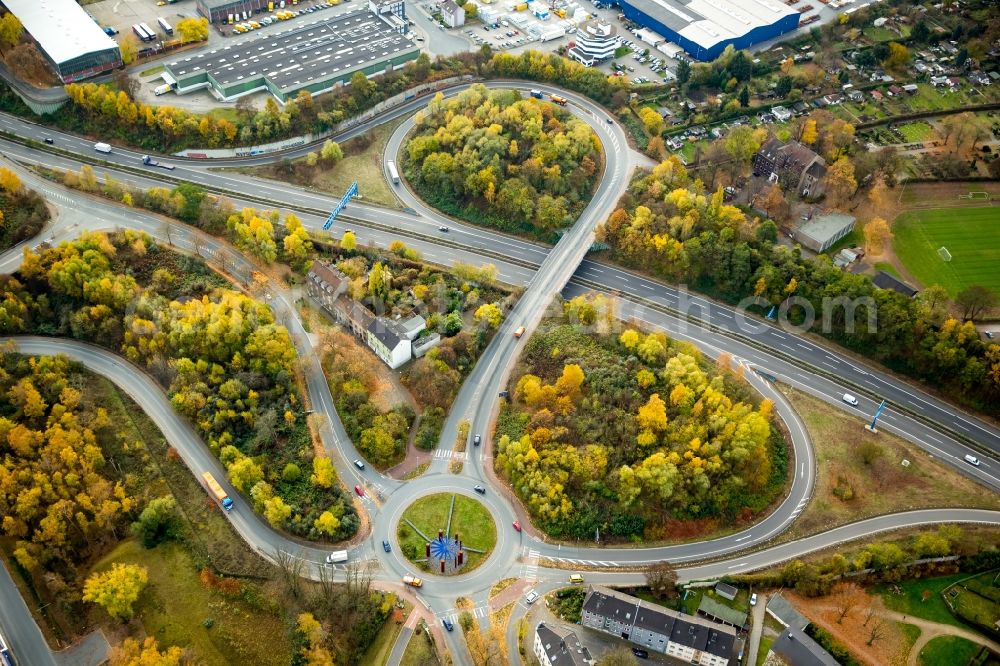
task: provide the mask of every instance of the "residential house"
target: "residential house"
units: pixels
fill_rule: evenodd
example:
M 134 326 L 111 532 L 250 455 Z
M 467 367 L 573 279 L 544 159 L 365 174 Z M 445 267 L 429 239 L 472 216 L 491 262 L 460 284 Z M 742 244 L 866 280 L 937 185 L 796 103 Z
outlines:
M 738 592 L 737 588 L 732 585 L 722 582 L 718 582 L 714 588 L 716 593 L 720 596 L 731 601 L 735 600 Z
M 918 85 L 914 84 L 906 84 L 902 86 L 902 90 L 908 94 L 912 95 L 917 93 L 919 89 Z
M 932 76 L 930 79 L 931 84 L 937 87 L 943 87 L 948 85 L 948 77 L 943 75 L 939 76 Z
M 785 188 L 793 188 L 798 195 L 804 197 L 817 197 L 822 193 L 827 169 L 825 160 L 808 147 L 796 141 L 782 142 L 777 139 L 771 139 L 763 145 L 753 158 L 753 175 L 767 177 L 769 181 L 779 183 Z
M 791 119 L 793 114 L 790 110 L 783 106 L 779 105 L 771 108 L 771 114 L 775 117 L 778 122 L 785 122 Z
M 464 8 L 452 0 L 445 0 L 440 6 L 443 22 L 451 28 L 459 27 L 465 24 L 465 13 Z
M 879 90 L 874 90 L 870 92 L 873 101 L 878 102 L 882 101 L 884 96 Z
M 575 633 L 562 627 L 546 625 L 543 621 L 536 626 L 533 647 L 533 653 L 542 666 L 588 666 L 595 663 L 587 648 L 583 647 Z
M 361 339 L 391 368 L 396 369 L 411 359 L 413 355 L 411 342 L 426 326 L 426 322 L 418 316 L 402 322 L 376 315 L 363 304 L 350 298 L 347 294 L 350 279 L 337 269 L 321 262 L 315 262 L 307 275 L 306 285 L 308 295 L 321 305 L 335 321 L 349 330 L 357 337 Z
M 887 92 L 889 96 L 894 97 L 901 95 L 904 89 L 897 85 L 893 84 L 888 88 Z
M 847 95 L 849 99 L 855 102 L 859 102 L 863 101 L 864 95 L 860 90 L 852 90 Z
M 968 78 L 971 83 L 975 85 L 986 86 L 990 85 L 992 81 L 989 75 L 981 71 L 969 72 Z
M 609 588 L 590 586 L 583 603 L 581 623 L 585 626 L 626 639 L 635 644 L 700 666 L 727 666 L 738 661 L 741 656 L 743 644 L 735 628 L 695 616 L 690 616 L 649 603 Z

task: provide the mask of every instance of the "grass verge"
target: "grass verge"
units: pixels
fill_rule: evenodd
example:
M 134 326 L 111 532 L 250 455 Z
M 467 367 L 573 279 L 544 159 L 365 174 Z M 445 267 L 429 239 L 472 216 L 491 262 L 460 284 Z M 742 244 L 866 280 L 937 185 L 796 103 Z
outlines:
M 481 550 L 482 554 L 466 551 L 467 564 L 462 568 L 463 573 L 473 570 L 488 558 L 496 543 L 497 533 L 493 519 L 484 506 L 476 500 L 457 494 L 451 525 L 450 534 L 458 533 L 464 545 Z M 448 512 L 452 497 L 451 493 L 440 493 L 418 499 L 405 510 L 402 517 L 410 521 L 430 538 L 436 538 L 438 530 L 446 528 Z M 397 535 L 403 554 L 412 561 L 424 559 L 425 545 L 423 539 L 401 520 L 397 527 Z M 414 562 L 424 570 L 429 571 L 426 563 Z
M 957 574 L 936 578 L 904 581 L 893 585 L 878 585 L 872 591 L 881 596 L 886 607 L 906 615 L 963 628 L 968 627 L 954 617 L 941 596 L 941 592 L 956 581 L 967 578 L 969 574 Z
M 434 647 L 425 631 L 415 631 L 408 642 L 407 647 L 401 659 L 400 666 L 437 666 L 440 662 Z
M 898 511 L 935 507 L 959 507 L 1000 509 L 1000 497 L 984 491 L 977 483 L 938 461 L 918 447 L 884 431 L 875 436 L 863 429 L 865 421 L 862 414 L 851 414 L 796 390 L 783 386 L 782 390 L 805 423 L 814 447 L 818 472 L 813 497 L 805 509 L 782 539 L 788 540 L 827 530 L 846 523 Z M 908 466 L 901 465 L 904 459 L 910 462 Z
M 756 662 L 756 666 L 762 666 L 766 660 L 772 644 L 774 643 L 776 639 L 765 636 L 761 638 L 758 650 Z
M 393 615 L 386 621 L 362 659 L 360 663 L 373 666 L 385 666 L 388 662 L 390 655 L 406 619 L 414 607 L 403 599 L 404 609 L 394 609 Z

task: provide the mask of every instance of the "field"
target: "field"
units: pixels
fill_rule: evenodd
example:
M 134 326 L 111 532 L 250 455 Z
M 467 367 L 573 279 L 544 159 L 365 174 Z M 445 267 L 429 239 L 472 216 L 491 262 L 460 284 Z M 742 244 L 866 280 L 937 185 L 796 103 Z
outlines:
M 291 656 L 281 611 L 273 601 L 267 601 L 261 591 L 243 596 L 257 598 L 253 606 L 237 596 L 227 596 L 202 584 L 194 558 L 179 544 L 164 544 L 148 551 L 132 539 L 122 543 L 94 567 L 95 571 L 107 569 L 115 562 L 140 564 L 148 569 L 149 583 L 140 598 L 135 611 L 147 633 L 157 638 L 161 645 L 191 646 L 204 664 L 221 666 L 234 663 L 272 664 L 276 666 L 289 663 Z
M 850 414 L 798 391 L 781 387 L 804 422 L 814 445 L 819 472 L 812 500 L 783 538 L 797 538 L 852 521 L 892 512 L 919 508 L 957 506 L 1000 508 L 1000 500 L 993 493 L 984 493 L 978 484 L 937 461 L 914 445 L 884 431 L 874 438 L 862 428 L 866 420 L 860 415 Z M 900 466 L 903 459 L 911 461 L 908 467 Z
M 918 656 L 918 663 L 922 666 L 966 666 L 980 650 L 980 646 L 964 638 L 957 636 L 939 636 L 929 641 L 920 652 Z
M 463 543 L 469 547 L 485 551 L 481 554 L 466 551 L 467 562 L 462 569 L 462 573 L 470 571 L 486 560 L 496 543 L 497 533 L 493 519 L 483 505 L 476 500 L 457 494 L 451 525 L 450 534 L 458 533 Z M 449 506 L 453 495 L 449 493 L 439 493 L 419 499 L 409 506 L 403 514 L 403 518 L 408 519 L 430 538 L 436 538 L 438 529 L 446 529 Z M 412 560 L 424 559 L 425 541 L 401 520 L 397 528 L 397 535 L 403 554 Z
M 898 131 L 902 134 L 907 143 L 912 143 L 928 141 L 936 136 L 935 130 L 926 122 L 922 121 L 918 121 L 897 126 Z
M 935 284 L 945 287 L 952 297 L 963 289 L 972 285 L 983 285 L 1000 295 L 1000 209 L 991 207 L 911 211 L 900 215 L 893 225 L 893 250 L 907 268 L 925 287 Z M 942 246 L 947 248 L 953 259 L 946 263 L 936 251 Z

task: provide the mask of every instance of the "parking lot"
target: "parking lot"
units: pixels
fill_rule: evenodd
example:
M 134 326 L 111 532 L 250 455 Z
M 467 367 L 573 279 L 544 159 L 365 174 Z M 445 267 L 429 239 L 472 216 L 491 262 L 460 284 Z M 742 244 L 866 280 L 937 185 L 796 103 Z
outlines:
M 161 40 L 172 39 L 157 24 L 157 18 L 162 17 L 173 27 L 180 19 L 199 16 L 194 0 L 181 0 L 175 3 L 158 6 L 156 0 L 103 0 L 92 4 L 85 5 L 84 9 L 104 28 L 111 27 L 119 32 L 112 37 L 119 41 L 127 35 L 132 34 L 131 25 L 144 23 L 156 33 L 156 37 Z

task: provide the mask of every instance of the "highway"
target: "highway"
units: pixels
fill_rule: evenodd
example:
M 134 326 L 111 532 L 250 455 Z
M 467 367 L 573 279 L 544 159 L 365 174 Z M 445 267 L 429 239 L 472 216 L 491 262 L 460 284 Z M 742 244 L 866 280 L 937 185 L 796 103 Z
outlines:
M 543 316 L 555 293 L 571 296 L 594 288 L 619 295 L 620 317 L 636 319 L 698 344 L 710 357 L 725 351 L 748 370 L 757 369 L 848 410 L 839 398 L 847 390 L 860 395 L 859 424 L 874 410 L 876 396 L 885 395 L 907 412 L 889 409 L 880 426 L 901 434 L 995 489 L 1000 488 L 1000 466 L 990 457 L 977 469 L 960 462 L 969 440 L 988 451 L 1000 452 L 1000 434 L 995 428 L 872 367 L 847 360 L 834 349 L 620 268 L 585 260 L 596 226 L 613 210 L 640 158 L 627 149 L 625 133 L 596 104 L 564 92 L 573 102 L 573 110 L 590 123 L 603 142 L 607 159 L 603 178 L 590 204 L 554 249 L 450 220 L 427 208 L 401 186 L 398 196 L 417 213 L 403 213 L 352 202 L 342 225 L 354 228 L 362 242 L 386 243 L 400 237 L 434 263 L 495 263 L 503 281 L 527 287 L 460 391 L 447 420 L 440 447 L 451 449 L 460 419 L 468 419 L 487 440 L 481 448 L 472 447 L 461 476 L 448 474 L 443 456 L 422 477 L 403 483 L 349 465 L 357 454 L 336 413 L 324 376 L 293 305 L 292 292 L 272 283 L 264 296 L 289 331 L 301 356 L 313 409 L 327 417 L 320 434 L 347 486 L 362 482 L 376 495 L 361 501 L 373 524 L 372 533 L 350 552 L 352 561 L 367 563 L 378 581 L 395 584 L 413 569 L 397 551 L 383 553 L 381 539 L 393 540 L 397 518 L 413 499 L 435 492 L 457 492 L 482 500 L 496 521 L 499 541 L 488 563 L 473 572 L 449 578 L 445 586 L 432 577 L 418 597 L 438 617 L 453 615 L 456 596 L 479 597 L 498 579 L 512 575 L 545 586 L 565 580 L 566 571 L 545 568 L 544 562 L 561 560 L 607 570 L 587 577 L 595 582 L 630 583 L 642 574 L 614 571 L 664 559 L 695 563 L 680 572 L 684 578 L 707 578 L 755 568 L 888 529 L 937 522 L 999 522 L 1000 513 L 962 509 L 916 512 L 883 516 L 797 541 L 712 563 L 702 561 L 760 547 L 788 526 L 809 500 L 816 468 L 808 437 L 792 408 L 768 381 L 751 371 L 745 374 L 756 389 L 772 400 L 792 435 L 795 464 L 788 496 L 772 514 L 746 531 L 707 542 L 652 548 L 562 547 L 509 527 L 517 515 L 513 498 L 493 486 L 483 499 L 472 493 L 472 485 L 490 481 L 483 465 L 490 464 L 488 432 L 521 342 L 512 335 L 516 326 L 526 326 L 525 340 Z M 55 242 L 77 235 L 81 229 L 135 228 L 201 255 L 248 283 L 253 266 L 226 243 L 155 215 L 68 190 L 22 172 L 26 184 L 42 193 L 58 211 L 55 222 L 29 246 L 51 237 Z M 65 353 L 115 382 L 146 410 L 195 475 L 209 469 L 224 483 L 224 471 L 190 425 L 175 414 L 158 384 L 141 370 L 109 351 L 71 340 L 18 337 L 18 350 L 32 354 Z M 164 174 L 200 182 L 217 191 L 229 191 L 238 206 L 243 191 L 271 200 L 275 207 L 301 212 L 307 228 L 318 228 L 335 199 L 281 184 L 208 171 L 180 160 L 172 173 L 150 168 L 148 175 L 112 171 L 116 178 L 145 187 L 159 184 Z M 329 547 L 304 545 L 270 529 L 225 482 L 237 506 L 229 515 L 236 531 L 263 556 L 273 561 L 279 550 L 306 561 L 308 574 L 315 578 Z M 59 168 L 79 168 L 79 161 L 0 140 L 5 156 Z M 12 132 L 50 132 L 0 114 L 0 128 Z M 58 148 L 92 152 L 92 142 L 59 134 Z M 16 271 L 21 256 L 17 250 L 0 256 L 0 271 Z M 116 149 L 112 155 L 132 171 L 138 163 L 138 154 Z M 389 141 L 389 154 L 394 156 L 409 123 L 404 123 Z M 453 655 L 464 654 L 453 634 L 445 634 Z M 925 419 L 940 422 L 940 430 L 929 431 Z M 452 229 L 446 234 L 436 230 L 443 223 Z M 5 628 L 11 620 L 0 615 Z

